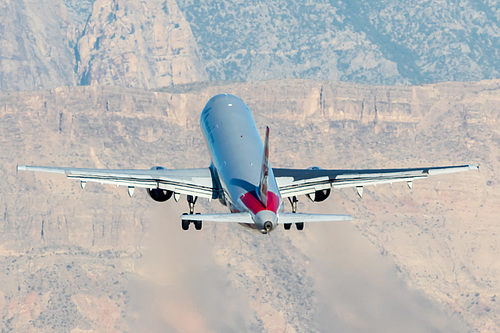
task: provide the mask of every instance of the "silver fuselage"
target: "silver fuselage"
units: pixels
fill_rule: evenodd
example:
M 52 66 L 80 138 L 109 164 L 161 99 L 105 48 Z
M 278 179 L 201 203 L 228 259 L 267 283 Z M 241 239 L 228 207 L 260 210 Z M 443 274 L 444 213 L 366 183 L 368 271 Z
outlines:
M 259 186 L 262 169 L 264 147 L 251 112 L 244 102 L 236 96 L 225 94 L 221 94 L 210 99 L 203 110 L 200 119 L 203 132 L 211 156 L 212 170 L 219 182 L 223 191 L 222 199 L 229 207 L 232 212 L 249 212 L 256 224 L 242 224 L 248 228 L 265 233 L 275 229 L 277 222 L 277 213 L 282 210 L 283 204 L 271 167 L 269 168 L 268 189 L 270 200 L 274 200 L 274 204 L 264 207 L 259 199 L 257 192 Z M 262 223 L 271 221 L 272 229 L 266 231 Z

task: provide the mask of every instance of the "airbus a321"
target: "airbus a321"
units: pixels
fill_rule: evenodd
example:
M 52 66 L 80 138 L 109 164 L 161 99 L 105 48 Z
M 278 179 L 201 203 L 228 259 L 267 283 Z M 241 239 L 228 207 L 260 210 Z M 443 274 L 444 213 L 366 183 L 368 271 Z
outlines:
M 433 175 L 461 172 L 478 169 L 475 165 L 397 169 L 349 170 L 326 170 L 315 167 L 307 169 L 294 169 L 272 168 L 269 159 L 269 127 L 266 128 L 264 144 L 261 139 L 251 112 L 245 103 L 237 97 L 229 94 L 219 94 L 210 99 L 201 113 L 201 126 L 211 157 L 210 167 L 195 169 L 166 169 L 162 167 L 154 167 L 148 170 L 124 170 L 29 166 L 18 166 L 18 171 L 33 171 L 65 174 L 68 178 L 80 180 L 82 189 L 87 182 L 119 185 L 128 187 L 128 192 L 131 197 L 135 188 L 145 188 L 152 199 L 158 202 L 164 202 L 172 198 L 178 202 L 180 195 L 186 195 L 190 211 L 181 216 L 181 225 L 183 230 L 188 230 L 192 223 L 197 231 L 202 228 L 202 223 L 206 221 L 215 222 L 236 223 L 251 230 L 266 234 L 274 230 L 281 224 L 288 231 L 293 223 L 298 230 L 303 230 L 304 223 L 351 220 L 351 215 L 310 214 L 297 213 L 298 196 L 304 195 L 314 202 L 325 201 L 333 188 L 355 187 L 361 197 L 364 186 L 405 181 L 411 189 L 414 180 Z M 230 213 L 216 214 L 195 214 L 195 204 L 198 198 L 216 199 L 229 208 Z M 284 199 L 290 200 L 291 213 L 284 212 Z

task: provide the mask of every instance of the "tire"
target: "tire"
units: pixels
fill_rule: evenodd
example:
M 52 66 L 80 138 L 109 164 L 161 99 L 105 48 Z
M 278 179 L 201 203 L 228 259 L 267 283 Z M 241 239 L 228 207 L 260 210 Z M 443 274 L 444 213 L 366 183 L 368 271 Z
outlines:
M 201 230 L 202 228 L 202 221 L 193 221 L 194 225 L 196 230 Z
M 284 223 L 284 229 L 286 230 L 290 230 L 292 224 L 290 223 Z
M 301 231 L 302 229 L 303 231 L 304 226 L 304 222 L 298 222 L 300 223 L 296 223 L 296 226 L 297 230 Z
M 191 222 L 192 221 L 186 220 L 181 220 L 181 224 L 182 230 L 187 231 L 185 230 L 189 230 L 189 226 Z M 188 214 L 184 214 L 182 215 L 186 215 Z

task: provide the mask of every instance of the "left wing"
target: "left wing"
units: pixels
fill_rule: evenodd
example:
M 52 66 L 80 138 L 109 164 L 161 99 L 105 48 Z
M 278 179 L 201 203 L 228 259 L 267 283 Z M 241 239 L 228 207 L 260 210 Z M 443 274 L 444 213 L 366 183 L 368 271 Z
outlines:
M 317 168 L 305 169 L 288 169 L 272 168 L 277 181 L 281 196 L 284 197 L 312 194 L 318 191 L 334 188 L 357 187 L 359 195 L 362 195 L 362 189 L 364 186 L 398 182 L 407 182 L 409 187 L 412 187 L 413 180 L 427 177 L 433 175 L 461 172 L 478 169 L 477 165 L 463 165 L 459 166 L 435 167 L 401 169 L 377 169 L 355 170 L 325 170 Z
M 124 170 L 102 169 L 94 169 L 55 167 L 27 166 L 17 166 L 17 171 L 25 171 L 44 172 L 64 174 L 69 178 L 80 180 L 82 187 L 88 182 L 95 182 L 103 184 L 111 184 L 129 187 L 129 192 L 135 188 L 161 189 L 171 191 L 175 193 L 195 196 L 205 198 L 215 198 L 217 193 L 216 188 L 213 184 L 211 172 L 209 168 L 194 169 L 171 169 L 155 168 L 148 170 Z

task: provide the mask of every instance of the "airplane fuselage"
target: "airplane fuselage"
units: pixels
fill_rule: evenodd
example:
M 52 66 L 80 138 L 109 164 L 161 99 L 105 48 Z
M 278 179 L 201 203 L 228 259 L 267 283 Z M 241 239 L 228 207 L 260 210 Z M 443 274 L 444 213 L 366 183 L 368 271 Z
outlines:
M 244 102 L 236 96 L 225 94 L 221 94 L 210 99 L 203 110 L 200 117 L 201 125 L 211 158 L 212 164 L 211 169 L 220 183 L 223 192 L 222 199 L 229 207 L 232 212 L 247 212 L 251 214 L 255 224 L 241 224 L 246 227 L 263 233 L 267 233 L 275 229 L 277 224 L 277 213 L 283 209 L 283 203 L 272 169 L 269 167 L 267 186 L 267 200 L 262 200 L 259 195 L 259 187 L 261 179 L 264 151 L 264 147 L 251 112 Z

